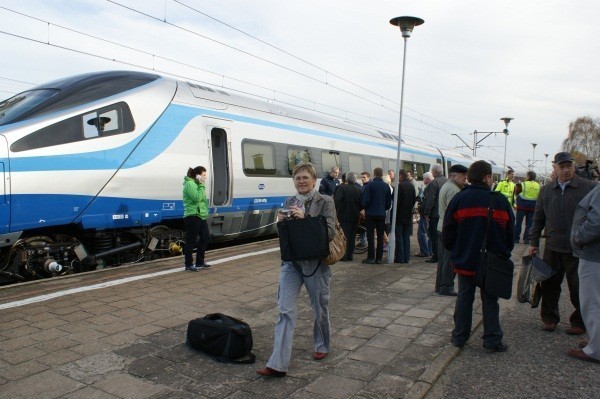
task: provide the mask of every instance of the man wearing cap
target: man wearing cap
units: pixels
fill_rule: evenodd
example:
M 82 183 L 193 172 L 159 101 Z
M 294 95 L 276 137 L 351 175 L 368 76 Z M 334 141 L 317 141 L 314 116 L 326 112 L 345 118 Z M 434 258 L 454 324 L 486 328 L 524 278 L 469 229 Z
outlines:
M 443 243 L 442 231 L 443 229 L 444 216 L 449 203 L 456 194 L 466 185 L 468 168 L 462 165 L 451 165 L 450 172 L 450 179 L 440 188 L 439 199 L 438 212 L 440 216 L 437 226 L 438 243 Z M 435 286 L 435 292 L 445 296 L 456 296 L 457 294 L 454 288 L 454 279 L 455 275 L 452 267 L 450 263 L 450 258 L 451 252 L 445 249 L 443 245 L 438 245 L 438 253 L 437 274 Z
M 514 204 L 514 193 L 515 187 L 514 178 L 515 174 L 514 170 L 510 169 L 506 172 L 506 178 L 498 183 L 495 190 L 503 194 L 508 200 L 511 206 L 515 205 Z
M 540 185 L 535 180 L 537 175 L 532 171 L 527 171 L 527 180 L 517 184 L 515 189 L 516 199 L 516 208 L 517 210 L 515 232 L 515 244 L 519 243 L 523 219 L 525 219 L 525 229 L 523 235 L 523 240 L 524 244 L 529 244 L 529 232 L 531 225 L 536 202 L 540 191 Z
M 527 251 L 530 256 L 538 252 L 541 233 L 545 228 L 546 241 L 543 260 L 556 271 L 554 275 L 541 283 L 542 291 L 541 316 L 544 330 L 551 332 L 555 330 L 560 320 L 559 309 L 559 302 L 562 281 L 566 275 L 571 301 L 575 310 L 570 317 L 570 326 L 565 333 L 572 335 L 580 335 L 585 333 L 586 329 L 580 310 L 579 293 L 578 258 L 573 256 L 573 250 L 570 242 L 572 225 L 576 208 L 579 202 L 595 187 L 595 183 L 577 176 L 575 172 L 575 166 L 571 154 L 567 152 L 559 152 L 554 156 L 553 169 L 557 176 L 556 180 L 545 184 L 540 190 L 533 217 L 533 222 L 529 234 L 530 246 Z

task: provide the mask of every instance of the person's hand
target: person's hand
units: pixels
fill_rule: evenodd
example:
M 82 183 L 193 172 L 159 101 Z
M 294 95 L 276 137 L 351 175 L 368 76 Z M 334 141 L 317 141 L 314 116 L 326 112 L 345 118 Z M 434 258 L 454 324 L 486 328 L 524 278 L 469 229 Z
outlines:
M 305 217 L 305 213 L 301 208 L 293 206 L 292 208 L 291 206 L 292 216 L 292 217 L 298 219 L 302 219 Z
M 539 248 L 538 247 L 530 246 L 527 248 L 527 252 L 529 256 L 533 256 L 537 253 Z

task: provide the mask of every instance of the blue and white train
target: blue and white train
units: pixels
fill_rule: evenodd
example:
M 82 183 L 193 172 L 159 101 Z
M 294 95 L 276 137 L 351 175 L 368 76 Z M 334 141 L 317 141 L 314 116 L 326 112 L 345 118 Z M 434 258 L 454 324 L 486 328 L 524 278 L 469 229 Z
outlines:
M 116 71 L 84 74 L 44 84 L 0 102 L 0 171 L 3 183 L 0 187 L 0 283 L 12 282 L 96 269 L 154 257 L 181 253 L 183 206 L 181 196 L 183 177 L 189 167 L 206 166 L 208 171 L 207 193 L 210 205 L 209 224 L 213 240 L 235 239 L 273 233 L 276 211 L 293 189 L 291 170 L 297 163 L 311 161 L 324 176 L 334 164 L 344 171 L 372 171 L 375 167 L 412 169 L 419 180 L 432 163 L 469 165 L 473 160 L 462 154 L 419 145 L 403 144 L 402 165 L 396 165 L 397 135 L 333 118 L 244 97 L 220 89 L 139 72 Z

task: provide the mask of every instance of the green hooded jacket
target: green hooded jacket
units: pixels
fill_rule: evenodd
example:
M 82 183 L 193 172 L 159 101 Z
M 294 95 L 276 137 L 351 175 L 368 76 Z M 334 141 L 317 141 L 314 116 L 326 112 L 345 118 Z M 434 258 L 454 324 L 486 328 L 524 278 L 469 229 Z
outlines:
M 184 218 L 188 216 L 197 216 L 204 220 L 206 220 L 208 213 L 208 205 L 205 190 L 205 185 L 202 183 L 198 183 L 195 179 L 185 176 L 183 183 L 183 194 L 184 214 Z

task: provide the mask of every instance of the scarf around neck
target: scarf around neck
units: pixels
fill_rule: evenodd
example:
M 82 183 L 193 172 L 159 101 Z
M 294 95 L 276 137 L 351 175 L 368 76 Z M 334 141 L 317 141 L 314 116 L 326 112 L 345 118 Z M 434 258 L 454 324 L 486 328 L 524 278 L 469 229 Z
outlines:
M 303 205 L 306 205 L 306 203 L 311 201 L 313 198 L 316 192 L 316 189 L 314 189 L 309 192 L 309 193 L 305 195 L 298 193 L 295 196 L 295 198 L 299 200 Z

